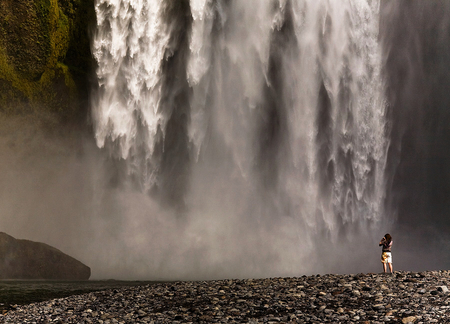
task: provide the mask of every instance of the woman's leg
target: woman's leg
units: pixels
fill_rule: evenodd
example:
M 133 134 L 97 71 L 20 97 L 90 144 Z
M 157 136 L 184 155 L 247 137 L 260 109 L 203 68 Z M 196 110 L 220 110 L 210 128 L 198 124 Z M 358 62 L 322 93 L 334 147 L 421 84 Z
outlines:
M 383 270 L 385 274 L 387 269 L 386 268 L 386 263 L 383 262 L 382 265 L 383 263 Z
M 393 273 L 393 268 L 392 263 L 387 263 L 389 264 L 390 272 Z M 385 268 L 385 265 L 384 266 Z

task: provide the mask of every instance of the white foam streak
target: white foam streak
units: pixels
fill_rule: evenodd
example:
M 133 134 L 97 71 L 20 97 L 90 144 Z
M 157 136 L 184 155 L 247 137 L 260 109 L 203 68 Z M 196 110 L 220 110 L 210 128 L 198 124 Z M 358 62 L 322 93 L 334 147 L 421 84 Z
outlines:
M 94 121 L 96 125 L 96 138 L 99 146 L 103 147 L 108 136 L 112 141 L 119 140 L 121 149 L 120 155 L 125 159 L 128 155 L 132 146 L 138 123 L 143 123 L 149 135 L 148 147 L 151 152 L 154 144 L 153 139 L 157 129 L 157 125 L 164 122 L 158 112 L 160 77 L 161 79 L 161 66 L 168 43 L 167 26 L 161 22 L 160 12 L 162 7 L 162 1 L 118 1 L 96 1 L 96 8 L 98 27 L 93 44 L 93 52 L 98 64 L 97 74 L 100 88 L 98 100 L 94 112 Z

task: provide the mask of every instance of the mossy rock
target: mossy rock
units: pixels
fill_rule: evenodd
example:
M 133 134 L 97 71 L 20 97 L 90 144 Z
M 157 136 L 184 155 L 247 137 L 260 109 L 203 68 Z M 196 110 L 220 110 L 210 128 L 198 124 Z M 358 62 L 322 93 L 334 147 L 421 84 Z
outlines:
M 29 110 L 44 109 L 57 112 L 63 115 L 71 116 L 87 108 L 82 106 L 87 102 L 90 76 L 93 64 L 88 34 L 88 29 L 90 25 L 95 23 L 94 0 L 1 0 L 0 8 L 0 110 L 13 113 Z

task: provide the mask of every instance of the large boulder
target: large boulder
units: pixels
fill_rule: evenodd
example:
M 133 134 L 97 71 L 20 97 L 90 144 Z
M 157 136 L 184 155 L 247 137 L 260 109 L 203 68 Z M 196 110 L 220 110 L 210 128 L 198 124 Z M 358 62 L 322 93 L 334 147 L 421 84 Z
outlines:
M 37 279 L 60 280 L 88 280 L 90 276 L 91 272 L 90 268 L 79 261 L 55 248 L 43 243 L 26 240 L 18 239 L 0 231 L 0 279 Z

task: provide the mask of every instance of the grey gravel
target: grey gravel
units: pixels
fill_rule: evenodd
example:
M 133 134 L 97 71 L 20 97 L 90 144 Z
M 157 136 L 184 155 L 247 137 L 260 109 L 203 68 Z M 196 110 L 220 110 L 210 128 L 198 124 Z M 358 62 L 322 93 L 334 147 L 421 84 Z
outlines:
M 237 280 L 224 280 L 165 283 L 100 291 L 16 307 L 0 316 L 0 323 L 154 323 L 341 323 L 450 323 L 450 271 L 407 272 L 401 271 L 394 274 L 321 275 L 292 278 L 280 278 Z

